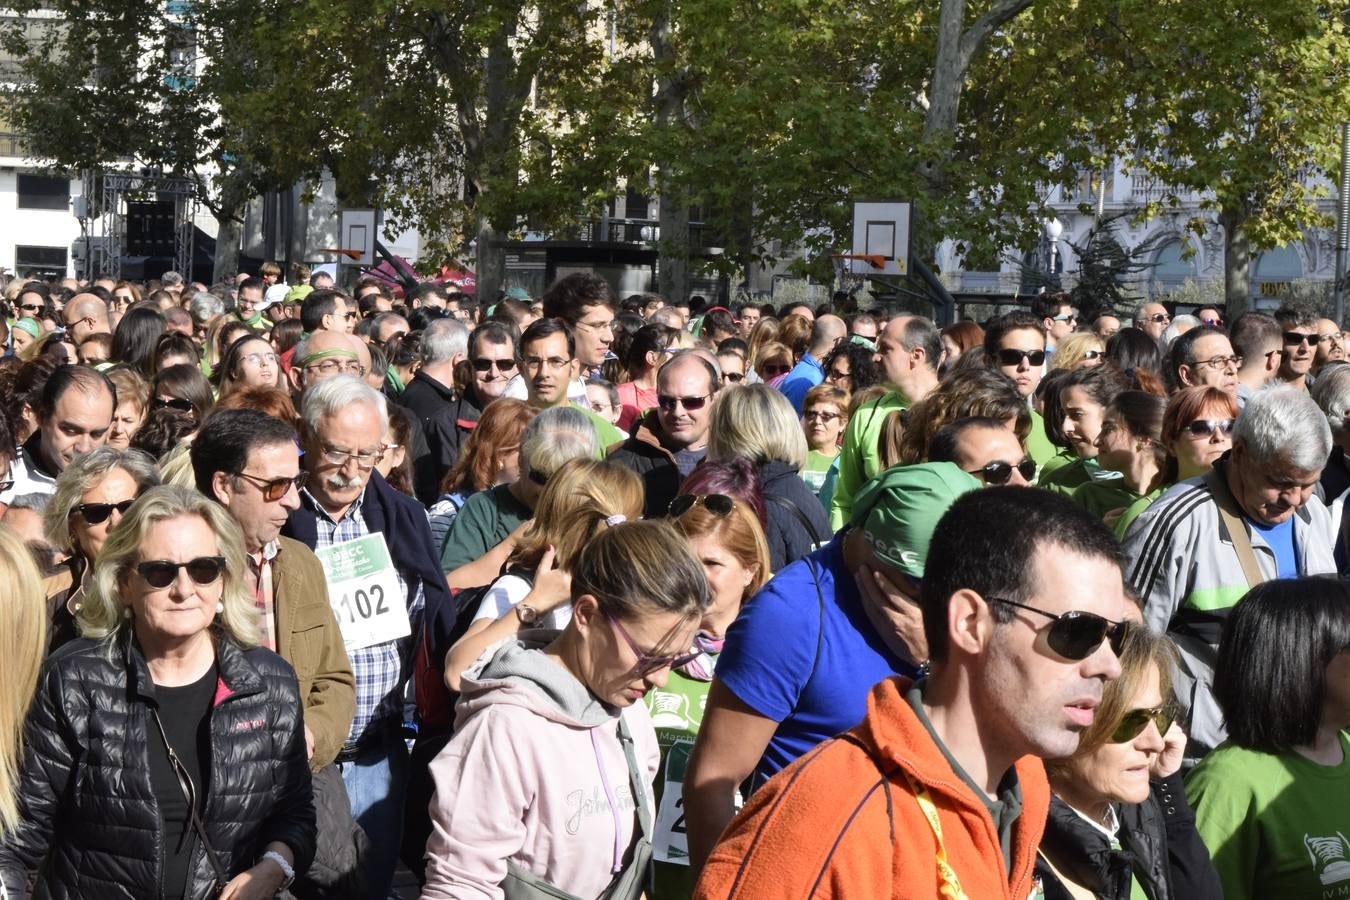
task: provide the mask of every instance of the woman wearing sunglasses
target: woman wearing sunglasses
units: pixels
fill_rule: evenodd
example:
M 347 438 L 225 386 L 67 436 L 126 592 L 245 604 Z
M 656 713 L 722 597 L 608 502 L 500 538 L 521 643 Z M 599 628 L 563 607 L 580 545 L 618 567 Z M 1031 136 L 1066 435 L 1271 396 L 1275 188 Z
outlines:
M 1223 895 L 1207 851 L 1196 832 L 1179 773 L 1186 738 L 1177 722 L 1171 691 L 1171 673 L 1178 659 L 1170 640 L 1138 625 L 1129 628 L 1120 657 L 1121 675 L 1106 684 L 1092 724 L 1082 735 L 1078 750 L 1071 757 L 1045 764 L 1053 795 L 1037 864 L 1046 900 L 1092 897 L 1101 900 L 1219 900 Z
M 824 383 L 809 389 L 804 398 L 802 423 L 808 443 L 807 463 L 800 475 L 808 488 L 817 495 L 826 510 L 830 508 L 834 482 L 837 477 L 841 436 L 847 424 L 850 399 L 848 392 L 832 384 Z
M 562 633 L 539 631 L 502 643 L 464 674 L 455 735 L 430 766 L 436 790 L 430 805 L 433 827 L 428 845 L 424 900 L 470 896 L 576 896 L 636 900 L 646 888 L 655 813 L 651 792 L 659 761 L 657 738 L 642 698 L 667 682 L 671 670 L 693 661 L 695 633 L 710 600 L 704 571 L 679 533 L 665 521 L 617 523 L 588 542 L 576 560 L 571 579 L 572 618 Z
M 52 651 L 77 638 L 76 619 L 88 591 L 94 561 L 102 550 L 110 530 L 118 524 L 132 503 L 147 490 L 160 484 L 161 478 L 153 460 L 141 451 L 101 447 L 77 458 L 57 479 L 54 495 L 46 511 L 46 528 L 49 542 L 67 556 L 65 570 L 47 580 L 47 590 L 51 624 L 50 647 Z
M 1161 440 L 1162 421 L 1166 403 L 1161 397 L 1141 391 L 1131 390 L 1117 395 L 1106 408 L 1097 436 L 1097 464 L 1103 471 L 1119 473 L 1118 479 L 1089 481 L 1073 489 L 1072 499 L 1111 527 L 1115 526 L 1126 509 L 1141 501 L 1146 501 L 1139 511 L 1159 495 L 1166 485 L 1163 479 L 1164 450 Z
M 1341 895 L 1350 881 L 1350 699 L 1350 587 L 1333 578 L 1307 577 L 1261 583 L 1235 605 L 1224 626 L 1214 674 L 1214 693 L 1227 727 L 1227 740 L 1201 760 L 1186 779 L 1187 794 L 1196 813 L 1196 827 L 1208 847 L 1228 900 L 1259 898 L 1327 898 Z
M 45 895 L 60 899 L 91 896 L 269 899 L 309 866 L 315 847 L 315 820 L 299 696 L 293 669 L 272 652 L 256 646 L 258 613 L 243 578 L 246 562 L 240 528 L 224 507 L 190 489 L 161 486 L 148 491 L 109 532 L 77 620 L 84 638 L 70 643 L 45 666 L 26 726 L 28 740 L 19 784 L 20 826 L 0 847 L 0 875 L 11 896 L 25 896 L 29 876 L 41 870 Z
M 214 397 L 210 383 L 195 365 L 174 365 L 158 373 L 152 381 L 148 416 L 133 440 L 133 446 L 145 451 L 157 460 L 185 441 L 189 441 L 214 406 Z

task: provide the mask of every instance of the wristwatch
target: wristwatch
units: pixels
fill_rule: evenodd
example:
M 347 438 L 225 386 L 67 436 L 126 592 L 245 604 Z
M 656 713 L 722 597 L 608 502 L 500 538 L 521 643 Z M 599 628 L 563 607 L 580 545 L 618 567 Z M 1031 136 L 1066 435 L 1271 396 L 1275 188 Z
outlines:
M 283 882 L 278 889 L 279 891 L 288 889 L 295 880 L 295 872 L 293 867 L 281 854 L 276 851 L 266 851 L 261 858 L 263 860 L 270 860 L 277 864 L 282 870 L 284 878 Z
M 537 623 L 541 616 L 540 612 L 533 607 L 524 603 L 516 604 L 515 611 L 517 616 L 521 624 L 528 627 Z

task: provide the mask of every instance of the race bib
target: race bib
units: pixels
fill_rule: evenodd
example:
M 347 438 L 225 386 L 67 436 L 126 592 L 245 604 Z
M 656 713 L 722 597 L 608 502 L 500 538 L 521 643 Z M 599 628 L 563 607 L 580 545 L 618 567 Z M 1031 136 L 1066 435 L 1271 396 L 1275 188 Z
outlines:
M 405 598 L 383 535 L 379 532 L 314 551 L 324 569 L 331 605 L 338 621 L 347 651 L 365 648 L 411 635 L 411 628 Z
M 686 825 L 683 808 L 682 783 L 693 744 L 692 740 L 680 738 L 666 752 L 664 772 L 664 783 L 661 800 L 654 827 L 653 846 L 653 858 L 658 861 L 689 866 Z

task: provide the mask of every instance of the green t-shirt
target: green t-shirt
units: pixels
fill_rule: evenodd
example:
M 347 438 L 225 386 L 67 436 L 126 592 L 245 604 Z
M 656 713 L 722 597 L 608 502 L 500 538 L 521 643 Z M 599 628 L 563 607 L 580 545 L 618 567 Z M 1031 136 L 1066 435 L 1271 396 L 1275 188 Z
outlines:
M 480 558 L 507 537 L 521 524 L 532 517 L 533 513 L 510 492 L 509 485 L 499 485 L 490 489 L 476 493 L 468 499 L 453 520 L 442 550 L 441 561 L 443 570 L 448 573 Z
M 1027 453 L 1037 465 L 1038 470 L 1046 466 L 1055 458 L 1060 450 L 1049 439 L 1046 433 L 1044 420 L 1041 414 L 1032 409 L 1031 414 L 1031 427 L 1025 442 Z
M 1078 457 L 1069 449 L 1058 449 L 1055 454 L 1043 463 L 1038 463 L 1038 484 L 1043 484 L 1058 470 L 1077 461 Z
M 831 468 L 837 464 L 840 455 L 837 451 L 831 455 L 826 455 L 813 450 L 808 453 L 807 465 L 799 474 L 808 488 L 814 493 L 819 493 Z
M 909 407 L 909 401 L 901 394 L 893 391 L 858 408 L 850 419 L 839 456 L 839 471 L 833 496 L 830 517 L 831 529 L 837 531 L 851 519 L 853 499 L 865 483 L 878 473 L 880 465 L 879 443 L 883 427 L 889 413 Z
M 655 864 L 655 890 L 651 900 L 687 900 L 692 896 L 695 883 L 689 864 L 682 800 L 682 784 L 695 737 L 701 724 L 710 685 L 672 670 L 665 685 L 649 691 L 644 700 L 656 731 L 661 752 L 661 764 L 653 789 L 656 814 L 652 841 Z
M 1130 526 L 1134 520 L 1156 500 L 1170 485 L 1161 485 L 1153 491 L 1138 498 L 1128 506 L 1113 526 L 1113 531 L 1117 539 L 1123 542 Z
M 1321 900 L 1350 897 L 1350 737 L 1341 732 L 1342 761 L 1338 766 L 1321 766 L 1292 751 L 1276 754 L 1249 750 L 1226 742 L 1203 759 L 1186 778 L 1187 796 L 1196 813 L 1196 828 L 1208 849 L 1223 886 L 1225 900 L 1264 900 L 1270 898 Z
M 1083 459 L 1079 458 L 1054 470 L 1049 475 L 1041 474 L 1037 486 L 1069 496 L 1081 485 L 1091 482 L 1119 482 L 1120 477 L 1119 473 L 1103 470 L 1095 459 Z
M 1089 481 L 1076 487 L 1070 495 L 1071 499 L 1091 513 L 1094 517 L 1104 520 L 1107 514 L 1115 510 L 1124 510 L 1140 499 L 1141 495 L 1129 488 L 1121 478 L 1113 481 Z
M 596 429 L 599 440 L 600 453 L 598 458 L 603 460 L 607 449 L 626 440 L 628 436 L 611 423 L 592 410 L 578 404 L 571 404 L 576 408 L 584 412 L 591 420 Z

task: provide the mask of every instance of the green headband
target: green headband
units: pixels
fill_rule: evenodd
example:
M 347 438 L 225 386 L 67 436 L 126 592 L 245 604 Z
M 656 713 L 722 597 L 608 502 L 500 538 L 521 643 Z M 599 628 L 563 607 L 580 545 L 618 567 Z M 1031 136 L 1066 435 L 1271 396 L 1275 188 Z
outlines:
M 978 480 L 952 463 L 939 462 L 893 467 L 879 474 L 865 485 L 856 496 L 851 524 L 861 528 L 869 546 L 878 558 L 916 579 L 922 578 L 929 545 L 938 522 L 955 500 L 964 494 L 981 486 Z
M 23 330 L 35 339 L 42 337 L 42 326 L 40 322 L 30 317 L 24 317 L 14 323 L 14 327 Z
M 306 367 L 317 361 L 332 358 L 341 358 L 359 362 L 359 355 L 354 351 L 338 348 L 323 350 L 310 354 L 297 363 L 302 368 Z

